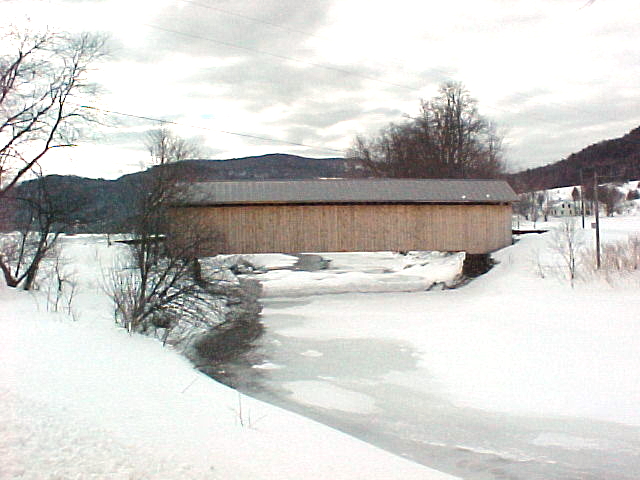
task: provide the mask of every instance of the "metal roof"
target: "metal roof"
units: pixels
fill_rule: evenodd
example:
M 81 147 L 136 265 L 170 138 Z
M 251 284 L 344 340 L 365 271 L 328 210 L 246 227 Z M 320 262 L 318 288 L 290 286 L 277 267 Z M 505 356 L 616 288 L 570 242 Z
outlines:
M 321 179 L 315 180 L 223 181 L 181 184 L 173 203 L 177 206 L 203 206 L 236 204 L 291 203 L 297 204 L 314 203 L 509 203 L 517 200 L 517 196 L 507 182 L 499 180 L 404 179 Z

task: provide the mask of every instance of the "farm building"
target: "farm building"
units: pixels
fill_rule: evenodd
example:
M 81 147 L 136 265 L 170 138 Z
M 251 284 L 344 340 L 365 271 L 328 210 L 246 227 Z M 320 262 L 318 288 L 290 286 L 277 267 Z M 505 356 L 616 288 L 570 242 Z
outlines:
M 350 251 L 397 251 L 420 250 L 465 251 L 470 254 L 485 254 L 511 244 L 511 203 L 518 198 L 506 182 L 489 180 L 327 179 L 322 180 L 242 181 L 205 182 L 182 185 L 170 209 L 170 236 L 172 244 L 185 246 L 193 241 L 199 257 L 221 253 L 284 253 Z
M 562 201 L 557 201 L 552 204 L 550 210 L 550 214 L 553 216 L 575 216 L 581 214 L 580 203 L 570 200 L 560 200 Z

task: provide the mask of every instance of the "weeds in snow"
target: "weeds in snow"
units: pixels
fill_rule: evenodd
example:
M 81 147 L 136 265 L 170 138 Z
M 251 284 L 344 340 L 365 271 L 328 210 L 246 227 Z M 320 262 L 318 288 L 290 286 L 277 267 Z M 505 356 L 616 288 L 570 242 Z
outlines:
M 625 241 L 612 242 L 601 245 L 601 268 L 597 269 L 595 248 L 591 248 L 582 250 L 580 260 L 585 276 L 593 278 L 604 278 L 610 285 L 615 285 L 620 281 L 625 281 L 629 279 L 629 276 L 640 273 L 640 237 L 636 236 L 632 236 Z
M 563 265 L 563 269 L 570 282 L 572 288 L 577 277 L 578 269 L 578 258 L 584 244 L 582 231 L 578 227 L 575 218 L 565 218 L 557 229 L 553 233 L 551 237 L 551 247 L 559 256 Z
M 56 255 L 51 266 L 51 270 L 47 287 L 47 311 L 58 312 L 61 310 L 77 321 L 77 313 L 73 307 L 73 303 L 77 294 L 78 284 L 75 278 L 75 272 L 71 272 L 66 269 L 66 263 L 61 259 L 60 255 Z
M 554 277 L 568 280 L 573 288 L 577 281 L 593 281 L 604 280 L 612 286 L 618 286 L 623 282 L 628 282 L 633 276 L 640 282 L 640 236 L 631 236 L 625 241 L 602 243 L 600 252 L 601 266 L 597 267 L 595 247 L 587 247 L 584 242 L 583 233 L 572 219 L 565 219 L 555 232 L 551 234 L 548 244 L 548 250 L 551 256 L 544 255 L 540 250 L 534 250 L 532 260 L 534 268 L 540 278 Z
M 230 408 L 235 413 L 236 417 L 237 424 L 244 428 L 245 427 L 253 429 L 258 422 L 262 420 L 265 416 L 260 417 L 256 420 L 252 420 L 251 413 L 251 409 L 244 409 L 242 401 L 242 393 L 238 392 L 237 400 L 238 398 L 237 408 Z

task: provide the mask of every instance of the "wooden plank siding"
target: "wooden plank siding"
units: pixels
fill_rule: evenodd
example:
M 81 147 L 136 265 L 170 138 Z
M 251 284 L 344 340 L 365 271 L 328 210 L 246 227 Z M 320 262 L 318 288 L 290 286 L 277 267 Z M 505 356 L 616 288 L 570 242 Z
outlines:
M 420 250 L 462 251 L 473 254 L 488 253 L 511 244 L 511 205 L 505 204 L 395 204 L 271 204 L 183 207 L 177 206 L 170 209 L 171 236 L 178 244 L 187 232 L 204 232 L 212 238 L 217 235 L 215 242 L 201 242 L 199 255 L 211 255 L 219 253 L 280 253 L 354 251 L 397 251 Z

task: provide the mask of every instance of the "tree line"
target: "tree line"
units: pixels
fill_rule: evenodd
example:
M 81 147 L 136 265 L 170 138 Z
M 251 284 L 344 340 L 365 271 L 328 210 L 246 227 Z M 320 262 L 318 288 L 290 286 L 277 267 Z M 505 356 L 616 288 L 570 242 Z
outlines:
M 502 138 L 491 121 L 479 114 L 477 102 L 463 85 L 457 82 L 446 82 L 440 86 L 438 94 L 430 100 L 421 100 L 419 114 L 400 123 L 391 123 L 371 137 L 357 136 L 346 156 L 352 163 L 354 174 L 361 176 L 408 178 L 499 178 L 504 174 L 505 168 L 502 147 Z
M 621 137 L 616 139 L 605 140 L 589 146 L 576 153 L 571 154 L 567 158 L 551 164 L 508 175 L 508 180 L 516 192 L 523 192 L 549 189 L 581 184 L 592 188 L 594 171 L 604 182 L 618 181 L 622 182 L 640 178 L 640 126 Z

